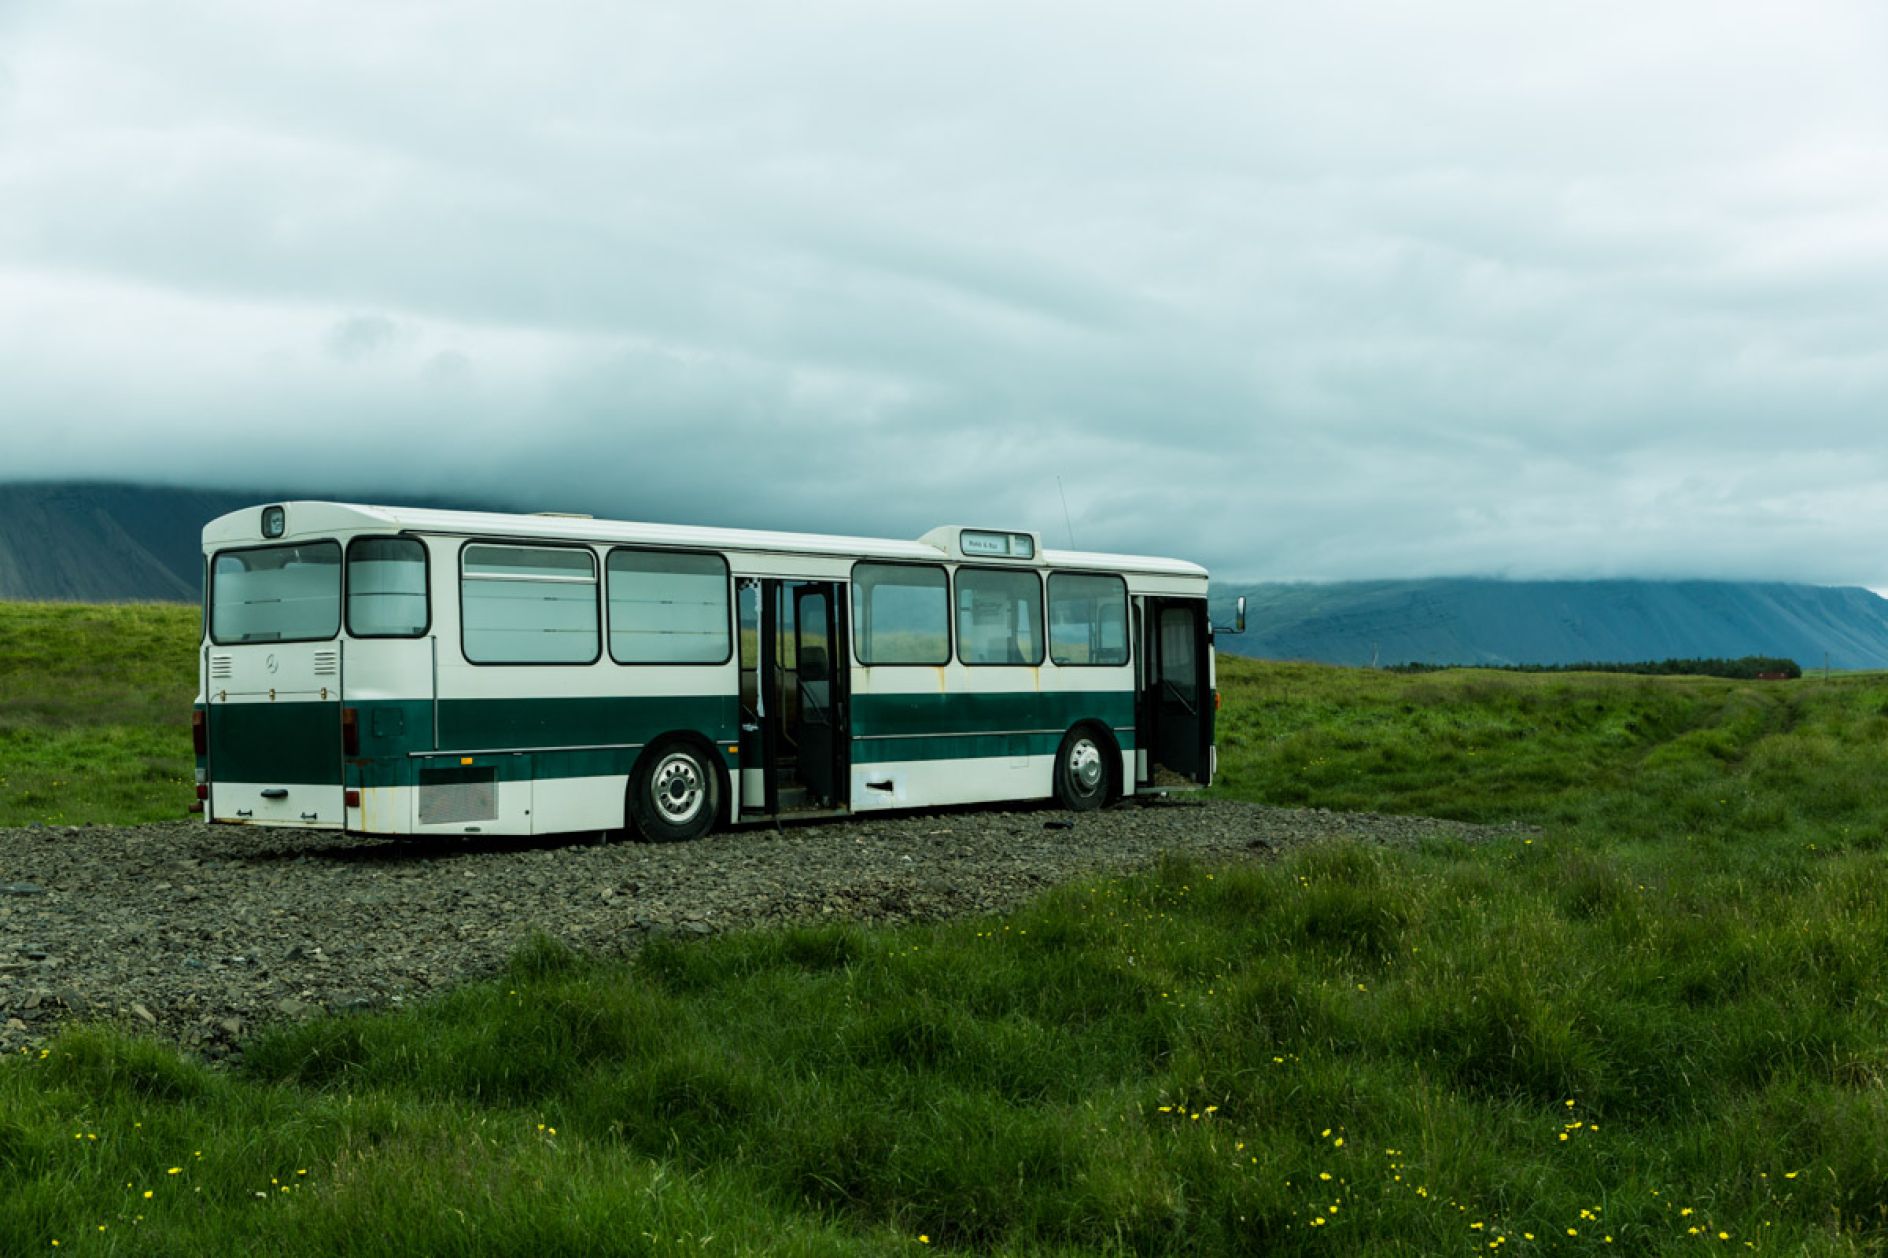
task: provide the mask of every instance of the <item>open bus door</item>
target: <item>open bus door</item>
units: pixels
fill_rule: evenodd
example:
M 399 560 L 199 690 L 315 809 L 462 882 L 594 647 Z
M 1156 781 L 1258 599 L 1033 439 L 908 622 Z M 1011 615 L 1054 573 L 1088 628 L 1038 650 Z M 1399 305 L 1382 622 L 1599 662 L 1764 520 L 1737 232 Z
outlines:
M 1205 600 L 1147 598 L 1144 607 L 1141 713 L 1149 752 L 1148 783 L 1154 787 L 1206 783 L 1210 782 L 1215 719 L 1210 662 L 1210 631 Z
M 838 604 L 840 586 L 829 583 L 801 584 L 793 588 L 795 653 L 798 695 L 796 732 L 800 758 L 800 779 L 815 806 L 829 808 L 844 803 L 848 738 L 843 703 L 847 674 Z
M 744 812 L 771 815 L 804 810 L 829 810 L 845 806 L 850 774 L 846 697 L 849 675 L 843 602 L 845 586 L 836 582 L 760 579 L 741 582 Z

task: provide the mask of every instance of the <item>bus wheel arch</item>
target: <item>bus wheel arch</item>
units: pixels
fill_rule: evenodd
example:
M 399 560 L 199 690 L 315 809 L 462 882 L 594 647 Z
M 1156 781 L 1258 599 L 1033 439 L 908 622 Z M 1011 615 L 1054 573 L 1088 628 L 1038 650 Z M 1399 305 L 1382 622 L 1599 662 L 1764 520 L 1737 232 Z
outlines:
M 1052 786 L 1055 799 L 1070 811 L 1091 811 L 1101 808 L 1119 793 L 1120 751 L 1111 732 L 1095 722 L 1083 721 L 1070 728 L 1059 745 L 1052 773 Z
M 730 792 L 725 768 L 712 743 L 693 731 L 674 731 L 650 740 L 629 775 L 626 796 L 626 820 L 645 841 L 665 843 L 689 841 L 703 837 L 721 821 Z

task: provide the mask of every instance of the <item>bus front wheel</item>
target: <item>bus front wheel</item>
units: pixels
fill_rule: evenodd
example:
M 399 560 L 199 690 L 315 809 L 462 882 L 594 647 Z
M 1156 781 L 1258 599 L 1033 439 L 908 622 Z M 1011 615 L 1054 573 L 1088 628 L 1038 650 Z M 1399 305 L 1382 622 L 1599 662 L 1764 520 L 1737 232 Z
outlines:
M 712 828 L 718 812 L 718 778 L 713 767 L 696 747 L 681 740 L 662 744 L 644 757 L 630 785 L 630 810 L 638 831 L 650 842 L 682 842 L 700 838 Z
M 1054 793 L 1057 800 L 1070 811 L 1090 811 L 1102 807 L 1108 800 L 1111 782 L 1104 742 L 1092 728 L 1078 727 L 1065 736 L 1058 751 L 1054 771 Z

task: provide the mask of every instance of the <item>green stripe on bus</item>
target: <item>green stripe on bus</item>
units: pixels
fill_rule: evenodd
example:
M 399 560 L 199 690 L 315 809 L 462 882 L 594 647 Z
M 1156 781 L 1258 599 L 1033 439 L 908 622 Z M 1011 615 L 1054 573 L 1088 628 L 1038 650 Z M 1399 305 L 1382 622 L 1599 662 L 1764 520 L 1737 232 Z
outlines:
M 851 758 L 855 765 L 864 765 L 916 761 L 993 758 L 1052 755 L 1059 749 L 1063 732 L 1035 734 L 965 734 L 907 737 L 854 741 Z M 1134 750 L 1135 743 L 1132 730 L 1109 730 L 1122 750 Z
M 935 693 L 855 696 L 852 703 L 852 763 L 861 765 L 892 762 L 1053 755 L 1067 730 L 1084 721 L 1105 727 L 1123 750 L 1133 749 L 1134 696 L 1132 692 L 1049 692 L 1027 691 L 990 694 Z
M 494 781 L 505 782 L 532 780 L 539 781 L 592 777 L 627 777 L 641 751 L 621 748 L 562 751 L 533 751 L 464 756 L 456 753 L 419 757 L 404 756 L 349 762 L 347 786 L 356 787 L 411 787 L 421 785 L 428 770 L 458 771 L 465 767 L 493 771 Z M 470 766 L 462 766 L 462 760 L 471 760 Z
M 438 703 L 439 738 L 436 746 L 433 737 L 433 702 L 426 700 L 369 700 L 349 703 L 359 711 L 360 751 L 366 757 L 405 755 L 411 752 L 505 750 L 644 744 L 670 731 L 696 731 L 715 741 L 732 742 L 738 733 L 738 702 L 734 696 L 614 697 L 587 698 L 445 699 Z
M 670 731 L 697 731 L 725 749 L 738 741 L 739 703 L 734 695 L 493 699 L 443 699 L 438 704 L 439 742 L 433 739 L 434 705 L 430 700 L 366 700 L 347 704 L 357 710 L 361 752 L 345 774 L 348 786 L 411 786 L 421 766 L 457 765 L 457 756 L 414 756 L 433 751 L 474 754 L 477 763 L 498 768 L 502 780 L 627 775 L 644 745 Z M 1134 749 L 1132 692 L 1024 692 L 992 694 L 860 695 L 851 699 L 852 761 L 856 764 L 1054 754 L 1066 729 L 1087 721 L 1108 729 L 1123 751 Z M 211 704 L 210 741 L 213 778 L 226 782 L 343 783 L 339 703 Z
M 628 775 L 645 746 L 668 732 L 691 731 L 705 736 L 725 749 L 738 741 L 739 701 L 733 695 L 498 699 L 443 699 L 438 704 L 439 742 L 433 744 L 433 703 L 423 700 L 358 702 L 362 760 L 350 772 L 350 786 L 410 786 L 418 783 L 421 768 L 458 767 L 461 754 L 472 755 L 476 767 L 496 767 L 499 780 L 542 779 Z
M 519 749 L 647 742 L 669 731 L 696 731 L 715 741 L 730 742 L 738 736 L 739 704 L 734 695 L 691 696 L 446 700 L 440 702 L 440 749 L 481 748 Z
M 346 786 L 413 786 L 419 765 L 457 764 L 457 755 L 415 756 L 410 753 L 491 751 L 532 753 L 489 758 L 501 767 L 501 779 L 626 775 L 645 744 L 671 731 L 695 731 L 726 748 L 738 739 L 739 700 L 731 696 L 492 699 L 450 699 L 439 701 L 439 746 L 433 739 L 434 704 L 429 700 L 371 700 L 348 703 L 358 712 L 359 756 L 350 763 Z M 220 781 L 335 785 L 343 782 L 339 701 L 210 705 L 211 776 Z
M 342 781 L 342 757 L 339 702 L 282 702 L 208 705 L 209 765 L 213 780 L 225 782 L 307 785 L 339 785 Z
M 1049 692 L 1027 691 L 990 694 L 962 694 L 928 693 L 889 695 L 856 695 L 852 701 L 852 733 L 855 738 L 893 736 L 1026 732 L 1053 732 L 1058 741 L 1062 733 L 1081 721 L 1094 721 L 1113 731 L 1134 723 L 1134 696 L 1132 692 Z

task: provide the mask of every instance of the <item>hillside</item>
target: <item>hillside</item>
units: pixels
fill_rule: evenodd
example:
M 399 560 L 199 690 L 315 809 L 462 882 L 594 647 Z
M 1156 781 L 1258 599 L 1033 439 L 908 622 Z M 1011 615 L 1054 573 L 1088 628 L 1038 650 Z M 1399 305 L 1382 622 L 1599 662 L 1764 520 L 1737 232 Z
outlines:
M 106 483 L 0 483 L 0 600 L 96 602 L 139 601 L 199 601 L 202 526 L 211 519 L 240 508 L 283 498 L 329 496 L 317 490 L 291 494 L 267 488 L 234 492 Z M 415 505 L 484 506 L 402 494 L 401 501 Z
M 1779 583 L 1621 580 L 1572 582 L 1434 579 L 1320 584 L 1271 584 L 1223 590 L 1216 600 L 1215 623 L 1229 622 L 1231 597 L 1244 593 L 1250 602 L 1247 635 L 1219 638 L 1221 650 L 1254 657 L 1353 665 L 1420 663 L 1451 664 L 1557 664 L 1757 655 L 1790 657 L 1807 667 L 1888 668 L 1888 601 L 1865 589 Z
M 60 483 L 0 485 L 0 599 L 87 601 L 197 601 L 200 579 L 200 538 L 203 522 L 253 500 L 250 496 L 144 486 Z
M 1216 623 L 1229 621 L 1231 597 L 1244 592 L 1252 608 L 1246 636 L 1220 638 L 1221 650 L 1252 657 L 1343 664 L 1554 664 L 1759 655 L 1791 657 L 1805 667 L 1888 668 L 1888 602 L 1864 589 L 1753 582 L 1661 581 L 1564 582 L 1438 579 L 1221 587 L 1216 594 Z M 292 495 L 264 491 L 216 492 L 129 484 L 0 484 L 0 600 L 71 601 L 197 601 L 200 578 L 199 532 L 206 521 L 228 511 L 283 496 L 322 496 L 320 489 Z M 499 504 L 439 501 L 402 493 L 399 500 L 419 505 L 490 507 Z

